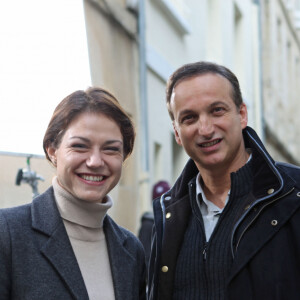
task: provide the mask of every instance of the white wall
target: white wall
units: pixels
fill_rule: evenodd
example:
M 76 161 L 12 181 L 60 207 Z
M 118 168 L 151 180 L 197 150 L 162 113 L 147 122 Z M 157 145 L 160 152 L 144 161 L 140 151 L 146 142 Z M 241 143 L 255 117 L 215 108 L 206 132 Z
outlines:
M 0 1 L 0 80 L 1 84 L 0 95 L 0 151 L 43 154 L 42 143 L 43 136 L 55 106 L 66 96 L 75 90 L 84 89 L 91 84 L 83 8 L 82 0 L 55 0 L 51 1 L 35 0 L 22 1 Z
M 147 0 L 146 5 L 146 37 L 148 52 L 152 55 L 148 55 L 148 102 L 150 146 L 150 179 L 153 183 L 158 179 L 153 168 L 155 160 L 154 148 L 156 143 L 160 143 L 162 152 L 167 154 L 163 157 L 163 177 L 173 183 L 188 158 L 185 154 L 179 155 L 180 159 L 173 160 L 172 153 L 179 152 L 174 150 L 171 121 L 167 113 L 165 102 L 165 92 L 166 80 L 172 72 L 183 64 L 203 60 L 207 60 L 222 64 L 230 68 L 239 78 L 244 98 L 249 108 L 250 126 L 259 127 L 258 120 L 254 117 L 260 98 L 259 82 L 258 23 L 258 12 L 251 1 L 239 0 L 189 0 L 185 1 L 159 0 Z M 235 20 L 235 12 L 237 8 L 241 16 L 237 27 Z M 177 15 L 181 16 L 178 21 L 174 21 Z M 183 29 L 178 25 L 183 20 Z M 165 9 L 168 4 L 171 10 Z M 183 5 L 186 9 L 180 9 Z

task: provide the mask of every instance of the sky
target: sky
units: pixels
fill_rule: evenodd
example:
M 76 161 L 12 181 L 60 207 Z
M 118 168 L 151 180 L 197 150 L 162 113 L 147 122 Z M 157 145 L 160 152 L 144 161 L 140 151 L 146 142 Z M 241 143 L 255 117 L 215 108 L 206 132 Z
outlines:
M 62 99 L 74 91 L 87 88 L 91 83 L 86 34 L 83 7 L 83 2 L 79 0 L 16 0 L 12 1 L 0 1 L 0 152 L 7 152 L 43 155 L 42 140 L 49 121 L 56 106 Z

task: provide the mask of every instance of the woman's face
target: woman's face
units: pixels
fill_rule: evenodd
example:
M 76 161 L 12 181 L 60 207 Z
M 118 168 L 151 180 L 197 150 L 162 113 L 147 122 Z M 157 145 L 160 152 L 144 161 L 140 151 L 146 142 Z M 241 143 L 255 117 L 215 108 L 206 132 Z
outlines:
M 118 124 L 114 121 L 101 113 L 97 113 L 85 112 L 76 117 L 70 124 L 65 133 L 58 148 L 48 148 L 47 151 L 49 156 L 56 166 L 57 170 L 57 178 L 60 185 L 74 196 L 82 200 L 90 202 L 102 202 L 105 196 L 113 189 L 120 179 L 124 154 L 123 153 L 123 138 Z

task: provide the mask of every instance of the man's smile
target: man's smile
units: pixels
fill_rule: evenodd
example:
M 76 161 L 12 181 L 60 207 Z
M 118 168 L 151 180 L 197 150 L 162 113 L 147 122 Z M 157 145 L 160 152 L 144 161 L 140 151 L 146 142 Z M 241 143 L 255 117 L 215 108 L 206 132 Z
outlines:
M 221 142 L 222 139 L 218 139 L 208 142 L 204 143 L 200 143 L 199 146 L 203 148 L 210 147 L 217 144 Z

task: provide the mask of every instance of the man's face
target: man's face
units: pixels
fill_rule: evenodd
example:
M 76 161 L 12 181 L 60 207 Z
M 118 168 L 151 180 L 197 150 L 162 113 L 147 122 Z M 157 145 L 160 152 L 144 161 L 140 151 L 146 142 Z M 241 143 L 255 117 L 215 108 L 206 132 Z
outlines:
M 219 171 L 224 170 L 229 168 L 231 172 L 236 170 L 245 164 L 246 154 L 242 133 L 247 124 L 247 108 L 243 103 L 238 110 L 232 98 L 232 88 L 230 82 L 225 78 L 217 74 L 209 73 L 186 79 L 176 85 L 171 98 L 170 106 L 174 115 L 173 125 L 175 133 L 175 137 L 178 144 L 183 146 L 186 152 L 195 162 L 199 170 L 203 169 Z

